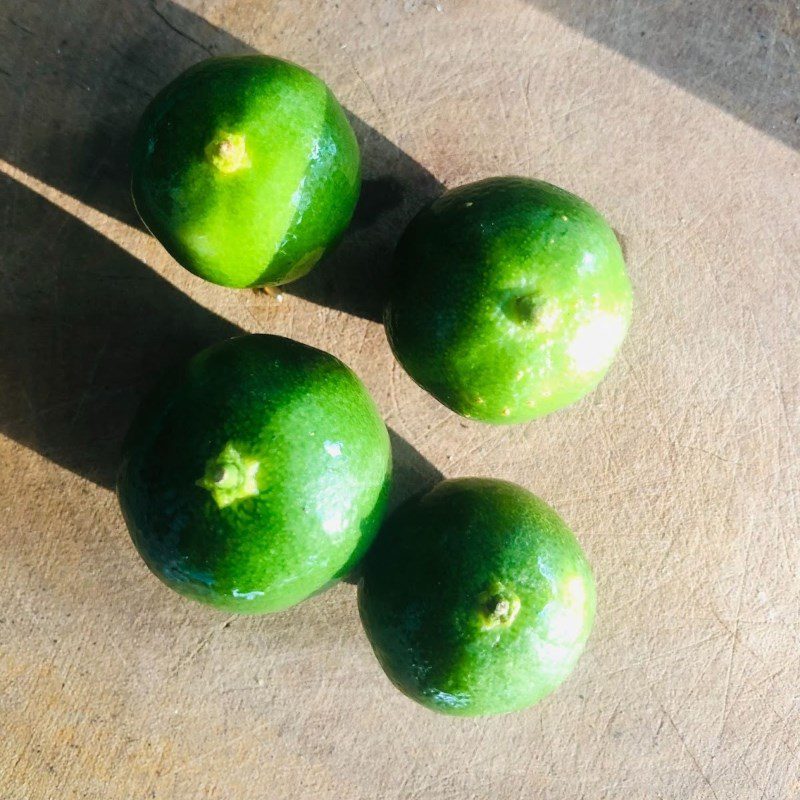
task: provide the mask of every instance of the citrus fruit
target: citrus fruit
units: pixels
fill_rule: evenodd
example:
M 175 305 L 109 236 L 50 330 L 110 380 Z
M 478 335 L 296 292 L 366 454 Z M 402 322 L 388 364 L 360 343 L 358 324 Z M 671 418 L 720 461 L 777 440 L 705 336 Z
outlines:
M 151 571 L 179 593 L 233 612 L 257 613 L 281 610 L 302 600 L 347 574 L 368 548 L 382 519 L 390 480 L 390 448 L 387 430 L 368 392 L 351 370 L 330 354 L 278 336 L 247 335 L 207 348 L 167 378 L 143 404 L 126 439 L 118 482 L 118 496 L 132 539 Z
M 521 487 L 503 481 L 486 479 L 445 480 L 427 493 L 406 503 L 391 515 L 363 563 L 358 594 L 360 614 L 370 643 L 388 676 L 401 691 L 430 709 L 452 715 L 479 715 L 505 713 L 528 707 L 554 690 L 572 670 L 590 633 L 596 603 L 593 577 L 580 545 L 560 517 L 545 503 Z
M 355 207 L 360 185 L 360 156 L 355 136 L 337 100 L 321 80 L 297 65 L 264 55 L 208 59 L 184 72 L 157 95 L 145 110 L 135 135 L 132 154 L 132 196 L 143 222 L 185 268 L 210 281 L 230 287 L 277 285 L 305 275 L 346 228 Z
M 385 319 L 388 338 L 395 355 L 413 379 L 449 408 L 464 416 L 494 423 L 512 423 L 530 420 L 560 408 L 582 397 L 602 379 L 627 331 L 631 308 L 631 290 L 619 244 L 612 229 L 590 205 L 568 192 L 541 181 L 508 177 L 485 180 L 448 191 L 414 218 L 398 243 Z

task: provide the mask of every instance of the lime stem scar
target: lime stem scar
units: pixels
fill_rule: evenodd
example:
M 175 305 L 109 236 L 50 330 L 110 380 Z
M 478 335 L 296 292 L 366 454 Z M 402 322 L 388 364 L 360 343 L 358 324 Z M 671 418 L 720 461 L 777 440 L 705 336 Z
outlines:
M 521 607 L 520 599 L 514 592 L 498 582 L 494 582 L 486 591 L 482 592 L 478 599 L 478 614 L 480 627 L 484 630 L 489 630 L 499 627 L 507 627 L 511 625 L 517 616 Z
M 519 321 L 524 324 L 528 324 L 533 322 L 538 310 L 540 303 L 538 298 L 533 294 L 528 294 L 517 297 L 514 303 L 516 315 Z
M 247 151 L 244 135 L 224 132 L 216 135 L 208 144 L 205 149 L 206 157 L 215 168 L 226 174 L 235 172 L 245 167 L 249 167 L 251 163 Z
M 233 488 L 241 480 L 241 476 L 238 470 L 231 465 L 220 465 L 213 477 L 213 482 L 217 487 L 224 488 Z
M 256 478 L 260 465 L 258 461 L 243 456 L 232 443 L 227 443 L 219 455 L 209 460 L 206 465 L 205 475 L 196 481 L 196 485 L 209 491 L 219 507 L 223 508 L 239 500 L 256 495 L 260 492 Z

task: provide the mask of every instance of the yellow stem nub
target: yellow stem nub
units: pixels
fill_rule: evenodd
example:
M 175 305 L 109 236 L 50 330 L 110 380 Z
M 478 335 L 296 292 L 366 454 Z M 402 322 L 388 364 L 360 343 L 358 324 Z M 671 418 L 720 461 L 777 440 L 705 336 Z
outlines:
M 220 508 L 224 508 L 239 500 L 258 495 L 259 487 L 257 478 L 260 465 L 258 461 L 242 454 L 230 441 L 218 455 L 207 461 L 205 475 L 196 481 L 196 485 L 208 491 Z
M 250 166 L 251 162 L 247 152 L 245 139 L 244 135 L 225 132 L 221 132 L 205 147 L 205 155 L 212 165 L 222 173 L 229 174 Z

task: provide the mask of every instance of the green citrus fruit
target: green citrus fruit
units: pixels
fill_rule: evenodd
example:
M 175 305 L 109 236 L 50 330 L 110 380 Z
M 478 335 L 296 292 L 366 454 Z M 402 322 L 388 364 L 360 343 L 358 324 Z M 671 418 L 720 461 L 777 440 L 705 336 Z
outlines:
M 142 406 L 126 440 L 118 484 L 119 501 L 135 545 L 153 573 L 181 594 L 234 612 L 253 613 L 276 611 L 300 602 L 349 572 L 371 543 L 384 513 L 390 478 L 390 448 L 387 430 L 368 392 L 352 371 L 332 355 L 281 337 L 250 334 L 212 346 L 191 359 L 183 369 L 168 377 Z
M 234 287 L 274 285 L 294 280 L 308 272 L 346 227 L 354 210 L 360 186 L 360 159 L 357 141 L 340 105 L 323 82 L 299 66 L 266 55 L 210 59 L 192 67 L 163 89 L 146 108 L 135 135 L 132 156 L 132 193 L 137 210 L 145 224 L 183 266 L 211 282 Z
M 545 503 L 522 488 L 503 481 L 484 479 L 444 480 L 425 495 L 407 502 L 391 515 L 364 562 L 359 587 L 359 608 L 366 633 L 385 672 L 400 690 L 430 709 L 453 715 L 479 715 L 505 713 L 528 707 L 554 690 L 570 674 L 587 640 L 594 619 L 595 595 L 593 576 L 579 544 L 559 516 Z
M 544 182 L 520 178 L 493 178 L 451 190 L 422 211 L 407 228 L 396 251 L 390 298 L 384 319 L 392 350 L 413 379 L 451 409 L 467 417 L 495 423 L 512 423 L 530 420 L 560 408 L 584 396 L 603 378 L 627 331 L 631 309 L 631 290 L 619 244 L 612 229 L 592 207 L 576 196 Z

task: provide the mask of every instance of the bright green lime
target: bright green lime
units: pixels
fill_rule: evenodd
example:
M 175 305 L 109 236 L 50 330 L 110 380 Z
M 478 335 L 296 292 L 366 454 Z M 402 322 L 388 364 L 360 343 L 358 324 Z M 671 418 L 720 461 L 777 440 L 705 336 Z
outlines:
M 143 405 L 127 437 L 118 484 L 119 500 L 134 543 L 152 571 L 179 593 L 233 612 L 251 613 L 277 611 L 303 600 L 349 572 L 371 543 L 384 513 L 390 478 L 390 449 L 387 431 L 369 394 L 353 372 L 332 355 L 282 337 L 250 334 L 206 349 L 165 381 Z
M 520 178 L 493 178 L 449 191 L 414 218 L 398 244 L 389 304 L 385 316 L 387 334 L 394 353 L 413 379 L 451 409 L 467 417 L 495 423 L 515 423 L 533 419 L 572 403 L 594 388 L 607 371 L 627 331 L 631 310 L 631 289 L 619 245 L 612 229 L 592 207 L 576 196 L 544 182 Z
M 132 157 L 132 195 L 143 222 L 185 268 L 210 281 L 232 287 L 275 285 L 294 280 L 307 273 L 344 231 L 353 213 L 360 186 L 360 159 L 356 138 L 338 102 L 322 81 L 299 66 L 266 55 L 210 59 L 185 71 L 154 98 L 143 114 L 134 141 Z
M 589 635 L 595 612 L 595 582 L 580 545 L 560 517 L 542 501 L 515 484 L 489 479 L 446 480 L 421 497 L 409 501 L 390 517 L 364 562 L 359 587 L 359 607 L 364 627 L 379 661 L 394 684 L 407 695 L 435 711 L 457 715 L 501 714 L 530 706 L 554 690 L 571 672 Z

